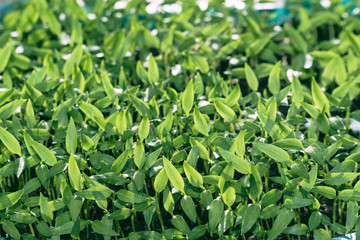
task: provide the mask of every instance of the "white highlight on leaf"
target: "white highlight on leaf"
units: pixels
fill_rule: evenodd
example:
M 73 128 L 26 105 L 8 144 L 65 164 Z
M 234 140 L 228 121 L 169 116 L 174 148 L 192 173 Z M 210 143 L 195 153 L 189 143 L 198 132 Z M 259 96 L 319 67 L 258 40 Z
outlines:
M 171 73 L 173 76 L 177 76 L 181 71 L 181 65 L 179 64 L 177 64 L 171 68 Z
M 114 5 L 114 9 L 116 9 L 117 10 L 126 8 L 127 4 L 127 1 L 117 1 Z
M 238 35 L 240 34 L 233 34 L 231 37 L 232 40 L 238 40 L 240 36 Z
M 293 78 L 293 76 L 298 77 L 302 74 L 302 72 L 296 71 L 292 69 L 288 69 L 287 73 L 286 74 L 289 81 L 292 82 Z
M 91 20 L 95 20 L 96 18 L 96 14 L 92 13 L 89 13 L 87 16 L 88 19 Z
M 153 29 L 151 32 L 152 35 L 155 36 L 158 34 L 158 30 L 157 29 Z
M 239 63 L 239 60 L 235 58 L 231 58 L 229 62 L 231 65 L 235 65 Z
M 305 58 L 305 62 L 304 67 L 306 69 L 312 68 L 311 67 L 313 63 L 313 58 L 310 54 L 306 54 Z
M 330 7 L 331 3 L 331 1 L 329 0 L 321 0 L 320 3 L 324 8 L 326 8 Z
M 24 50 L 23 46 L 18 46 L 15 50 L 16 53 L 20 54 L 24 52 Z
M 166 12 L 170 13 L 179 14 L 181 13 L 182 9 L 181 5 L 180 5 L 176 3 L 172 4 L 167 4 L 163 5 L 161 9 Z
M 10 36 L 15 38 L 16 37 L 20 36 L 18 35 L 20 34 L 16 31 L 14 31 L 10 33 Z
M 225 6 L 228 7 L 233 7 L 239 10 L 241 10 L 245 8 L 246 6 L 245 2 L 241 0 L 225 0 Z
M 197 1 L 199 8 L 203 11 L 205 11 L 208 7 L 209 0 L 199 0 Z

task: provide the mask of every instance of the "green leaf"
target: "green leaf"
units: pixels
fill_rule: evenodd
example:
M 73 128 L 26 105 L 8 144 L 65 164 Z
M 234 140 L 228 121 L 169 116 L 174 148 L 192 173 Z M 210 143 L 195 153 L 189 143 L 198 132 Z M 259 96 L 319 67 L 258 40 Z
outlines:
M 21 156 L 21 148 L 19 143 L 17 139 L 11 134 L 6 130 L 4 128 L 0 127 L 0 138 L 3 143 L 11 152 L 16 154 L 20 156 Z
M 182 107 L 187 116 L 188 116 L 190 111 L 191 111 L 194 101 L 194 93 L 193 80 L 191 79 L 188 83 L 182 96 Z
M 74 238 L 78 238 L 80 234 L 80 218 L 78 218 L 73 225 L 72 229 L 71 230 L 71 237 Z
M 298 150 L 302 150 L 304 149 L 302 144 L 300 140 L 299 139 L 291 138 L 285 138 L 287 139 L 282 139 L 275 142 L 272 144 L 278 147 L 283 149 Z
M 71 154 L 75 154 L 77 146 L 77 130 L 75 126 L 74 122 L 72 118 L 70 118 L 70 120 L 66 133 L 66 148 L 67 152 L 71 155 Z
M 329 112 L 330 105 L 328 100 L 323 92 L 319 86 L 316 82 L 314 78 L 312 79 L 311 88 L 312 96 L 316 106 L 317 106 L 320 111 L 324 111 L 330 115 Z
M 287 209 L 288 208 L 285 208 L 281 209 L 274 222 L 270 231 L 268 231 L 268 240 L 273 240 L 277 238 L 283 230 L 285 230 L 290 222 L 293 220 L 294 214 L 292 211 Z
M 263 206 L 265 207 L 271 204 L 275 204 L 276 203 L 280 200 L 282 196 L 282 192 L 280 190 L 276 189 L 273 189 L 264 194 L 261 200 L 261 206 Z
M 221 117 L 230 122 L 234 122 L 236 119 L 236 115 L 234 111 L 229 107 L 225 104 L 220 101 L 216 100 L 215 103 L 215 107 L 217 112 L 219 113 Z
M 194 228 L 189 232 L 188 236 L 189 240 L 195 240 L 200 238 L 204 235 L 205 235 L 207 228 L 207 227 L 203 225 L 199 225 L 201 226 L 198 226 Z
M 328 173 L 324 179 L 325 184 L 330 185 L 338 185 L 346 183 L 351 181 L 355 179 L 359 174 L 360 173 Z
M 326 231 L 323 229 L 316 229 L 313 231 L 314 235 L 314 240 L 330 240 L 332 239 L 330 234 Z
M 26 144 L 28 148 L 32 148 L 36 153 L 36 154 L 40 156 L 41 160 L 45 163 L 50 166 L 53 166 L 56 162 L 57 164 L 57 160 L 53 153 L 47 148 L 43 145 L 33 140 L 30 135 L 26 132 L 24 133 L 25 139 L 29 142 L 30 146 L 27 145 L 29 144 Z
M 273 68 L 270 73 L 268 82 L 268 86 L 270 91 L 273 95 L 277 94 L 280 90 L 280 77 L 279 79 L 280 71 L 280 67 L 281 61 L 279 61 Z
M 242 96 L 239 84 L 236 84 L 235 88 L 232 90 L 230 94 L 226 97 L 225 102 L 226 105 L 232 107 L 237 104 L 241 96 Z
M 329 199 L 335 199 L 336 197 L 336 190 L 334 188 L 326 186 L 317 186 L 315 187 L 311 190 L 311 191 L 318 194 L 323 196 Z
M 139 137 L 141 140 L 141 141 L 145 139 L 146 139 L 149 134 L 150 128 L 150 122 L 148 116 L 147 118 L 147 114 L 145 114 L 145 115 L 142 119 L 141 123 L 140 124 L 138 133 Z
M 317 119 L 317 123 L 319 131 L 325 134 L 329 134 L 328 133 L 330 129 L 330 123 L 328 119 L 324 113 L 320 113 Z
M 171 220 L 172 225 L 180 231 L 186 234 L 188 234 L 190 231 L 190 229 L 188 225 L 181 215 L 174 215 Z
M 97 123 L 100 128 L 105 129 L 106 121 L 105 123 L 104 117 L 100 110 L 96 107 L 90 104 L 85 102 L 81 102 L 79 105 L 79 107 L 86 115 L 89 118 L 93 121 Z
M 257 204 L 251 204 L 246 210 L 245 214 L 242 221 L 241 232 L 243 234 L 244 234 L 249 231 L 256 222 L 259 217 L 261 211 L 261 207 Z
M 48 23 L 50 31 L 55 34 L 55 35 L 60 36 L 61 30 L 61 25 L 57 18 L 52 11 L 49 10 L 45 13 L 47 20 L 46 22 Z
M 352 32 L 348 30 L 343 31 L 345 32 L 346 36 L 350 42 L 357 55 L 360 56 L 360 40 L 358 36 L 357 36 Z
M 154 188 L 156 192 L 162 192 L 166 186 L 168 182 L 168 177 L 164 167 L 159 172 L 155 178 L 154 184 Z
M 104 222 L 102 221 L 96 220 L 91 223 L 91 224 L 93 231 L 97 233 L 106 237 L 116 236 L 120 235 L 117 233 L 110 227 Z
M 125 151 L 113 162 L 111 166 L 110 171 L 118 173 L 122 172 L 121 171 L 124 167 L 128 159 L 130 150 L 126 150 L 128 151 Z
M 274 122 L 276 121 L 277 107 L 277 103 L 276 98 L 273 98 L 270 103 L 269 103 L 267 107 L 266 114 L 269 120 L 272 120 L 270 121 Z
M 296 107 L 299 108 L 303 102 L 304 99 L 303 88 L 300 82 L 297 77 L 293 76 L 291 84 L 292 90 L 292 102 L 295 103 Z
M 223 200 L 226 205 L 230 208 L 231 208 L 231 207 L 234 203 L 236 199 L 236 195 L 235 188 L 232 186 L 228 186 L 224 192 L 223 191 L 222 198 Z
M 291 161 L 289 154 L 287 152 L 276 146 L 271 144 L 261 143 L 255 143 L 254 146 L 255 147 L 260 151 L 267 155 L 271 158 L 278 162 L 283 163 L 292 163 L 292 159 Z
M 295 197 L 291 197 L 293 198 L 287 198 L 284 203 L 285 207 L 290 208 L 288 209 L 293 209 L 305 207 L 310 205 L 313 204 L 314 200 L 312 199 L 307 199 Z
M 260 215 L 260 218 L 265 220 L 276 217 L 279 211 L 280 211 L 280 207 L 278 205 L 274 204 L 270 204 L 270 205 L 264 208 L 263 209 Z
M 312 213 L 310 217 L 308 222 L 309 228 L 310 230 L 314 230 L 315 229 L 320 225 L 322 217 L 322 214 L 318 211 L 316 211 Z
M 233 153 L 234 152 L 239 156 L 243 157 L 245 153 L 245 138 L 246 130 L 244 131 L 240 131 L 238 135 L 235 139 L 229 151 Z
M 310 176 L 307 169 L 305 165 L 302 161 L 298 160 L 296 160 L 294 164 L 291 165 L 291 168 L 292 172 L 298 176 L 308 180 L 310 180 Z
M 194 202 L 190 196 L 185 195 L 181 200 L 180 202 L 182 209 L 185 213 L 188 218 L 193 222 L 195 223 L 196 222 L 196 218 L 197 214 L 196 215 L 196 210 Z
M 192 185 L 196 187 L 202 187 L 203 183 L 203 178 L 201 174 L 195 169 L 185 161 L 184 160 L 183 165 L 184 171 L 186 176 L 190 183 Z
M 318 164 L 323 165 L 325 163 L 324 160 L 324 156 L 321 149 L 320 148 L 315 142 L 305 149 L 305 152 L 311 156 Z
M 126 202 L 135 203 L 142 203 L 147 201 L 148 199 L 148 198 L 143 196 L 124 189 L 122 189 L 117 192 L 117 194 L 118 198 L 122 201 Z
M 282 232 L 285 234 L 289 234 L 301 236 L 299 235 L 306 235 L 309 229 L 308 228 L 305 224 L 302 224 L 298 223 L 296 224 L 295 224 L 290 227 L 289 227 Z
M 141 170 L 145 163 L 145 152 L 143 144 L 139 141 L 137 141 L 134 152 L 134 159 L 135 165 L 139 168 L 137 169 Z
M 171 110 L 167 115 L 164 121 L 159 125 L 157 129 L 160 135 L 161 136 L 163 137 L 168 135 L 172 127 L 173 123 L 173 114 Z
M 11 221 L 16 222 L 17 222 L 25 224 L 31 224 L 35 222 L 36 220 L 36 216 L 35 218 L 32 214 L 28 213 L 16 213 L 10 216 Z
M 218 224 L 223 214 L 224 205 L 220 198 L 216 198 L 218 199 L 213 200 L 211 204 L 210 203 L 209 216 L 209 221 L 208 228 L 209 226 L 209 231 L 212 232 Z
M 112 102 L 114 101 L 117 96 L 117 94 L 114 89 L 112 85 L 109 77 L 107 73 L 108 72 L 102 71 L 101 74 L 101 78 L 104 89 L 107 95 Z
M 208 125 L 205 119 L 197 108 L 196 106 L 195 106 L 193 114 L 194 122 L 195 124 L 195 128 L 201 133 L 206 136 L 208 136 Z
M 24 192 L 24 190 L 20 190 L 15 192 L 14 192 L 4 195 L 3 194 L 0 198 L 0 210 L 7 209 L 5 208 L 10 208 L 10 207 L 15 205 L 20 199 L 22 196 Z
M 13 239 L 18 240 L 20 240 L 21 237 L 19 232 L 16 227 L 12 222 L 8 220 L 4 220 L 2 227 L 5 232 L 10 235 Z
M 258 90 L 258 84 L 259 86 L 258 80 L 254 72 L 251 68 L 246 62 L 245 64 L 245 74 L 247 83 L 251 90 L 256 91 Z
M 154 85 L 159 81 L 159 73 L 158 66 L 152 54 L 150 54 L 148 69 L 148 73 L 147 75 L 150 82 Z
M 292 27 L 290 25 L 286 24 L 286 31 L 289 37 L 294 48 L 300 52 L 306 53 L 308 48 L 307 45 L 307 43 L 298 31 L 297 31 Z
M 65 63 L 63 68 L 64 76 L 67 77 L 71 75 L 75 66 L 80 64 L 80 63 L 82 56 L 83 53 L 82 44 L 78 44 L 73 51 L 70 56 Z
M 256 55 L 261 52 L 264 48 L 269 42 L 271 38 L 271 36 L 269 33 L 261 38 L 256 39 L 254 42 L 252 42 L 250 46 L 246 48 L 246 56 L 248 57 L 252 57 Z
M 118 220 L 122 220 L 127 219 L 130 215 L 132 211 L 130 209 L 126 208 L 121 208 L 121 209 L 114 212 L 108 217 L 111 219 Z
M 127 126 L 126 113 L 125 111 L 122 111 L 118 113 L 116 120 L 116 127 L 117 129 L 119 134 L 122 135 L 123 135 L 125 130 L 126 130 Z
M 174 200 L 172 194 L 169 189 L 170 188 L 166 187 L 163 192 L 163 201 L 164 209 L 171 214 L 173 214 L 174 208 L 174 203 L 175 205 Z
M 77 163 L 72 154 L 69 159 L 68 174 L 71 186 L 77 191 L 78 191 L 82 190 L 83 186 L 83 182 L 82 175 L 80 171 Z
M 250 167 L 249 165 L 243 158 L 236 155 L 232 153 L 221 148 L 218 148 L 219 151 L 223 158 L 228 162 L 234 163 L 233 164 L 235 169 L 239 172 L 243 174 L 248 174 L 250 171 Z
M 163 157 L 163 163 L 168 177 L 171 183 L 175 188 L 183 193 L 184 193 L 184 183 L 183 179 L 178 171 L 171 163 L 167 158 Z
M 13 50 L 13 45 L 11 41 L 9 41 L 9 43 L 5 45 L 1 50 L 0 48 L 0 56 L 2 56 L 2 60 L 0 64 L 0 73 L 2 73 L 8 64 L 9 60 Z
M 40 197 L 39 202 L 41 215 L 44 220 L 48 222 L 52 222 L 50 221 L 53 220 L 53 213 L 47 200 L 43 195 L 44 194 L 40 193 Z
M 355 225 L 356 221 L 358 218 L 358 205 L 357 201 L 349 201 L 347 204 L 346 221 L 346 228 L 347 232 L 351 232 L 351 231 Z
M 208 63 L 205 58 L 199 55 L 197 55 L 193 54 L 192 56 L 191 54 L 191 57 L 196 66 L 199 68 L 200 72 L 204 74 L 208 73 L 210 69 Z
M 256 37 L 258 37 L 262 35 L 261 29 L 259 25 L 254 19 L 249 16 L 244 16 L 244 18 L 249 29 Z

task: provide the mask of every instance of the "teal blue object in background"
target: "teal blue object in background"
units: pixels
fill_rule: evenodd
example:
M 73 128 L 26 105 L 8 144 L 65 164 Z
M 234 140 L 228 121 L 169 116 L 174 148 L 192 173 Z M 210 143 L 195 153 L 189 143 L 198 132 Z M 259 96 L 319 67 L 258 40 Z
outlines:
M 354 233 L 350 234 L 348 234 L 344 236 L 333 238 L 333 240 L 356 240 L 356 234 Z
M 8 2 L 4 2 L 0 3 L 0 14 L 4 14 L 11 10 L 12 8 L 13 10 L 13 6 L 12 3 Z
M 14 0 L 10 1 L 4 1 L 0 2 L 0 14 L 6 14 L 6 13 L 14 8 L 13 4 L 15 3 L 19 3 L 27 1 L 28 0 Z

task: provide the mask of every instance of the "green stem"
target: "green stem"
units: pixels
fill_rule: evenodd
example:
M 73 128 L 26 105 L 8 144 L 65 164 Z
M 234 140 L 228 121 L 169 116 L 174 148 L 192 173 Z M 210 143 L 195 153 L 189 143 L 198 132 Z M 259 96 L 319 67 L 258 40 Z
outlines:
M 336 205 L 336 200 L 334 200 L 333 203 L 333 223 L 336 223 L 336 207 L 337 203 Z
M 346 108 L 346 130 L 349 130 L 350 128 L 350 121 L 351 111 L 350 113 L 351 107 L 349 106 L 347 107 Z
M 33 228 L 32 224 L 30 224 L 28 225 L 33 236 L 35 237 L 35 232 Z
M 132 231 L 135 232 L 136 232 L 135 223 L 135 219 L 136 211 L 134 207 L 134 204 L 133 206 L 133 215 L 132 213 L 131 217 Z
M 160 197 L 158 192 L 156 192 L 156 197 L 155 195 L 156 201 L 156 208 L 157 216 L 160 222 L 162 231 L 166 230 L 165 229 L 163 220 L 160 209 L 159 202 Z

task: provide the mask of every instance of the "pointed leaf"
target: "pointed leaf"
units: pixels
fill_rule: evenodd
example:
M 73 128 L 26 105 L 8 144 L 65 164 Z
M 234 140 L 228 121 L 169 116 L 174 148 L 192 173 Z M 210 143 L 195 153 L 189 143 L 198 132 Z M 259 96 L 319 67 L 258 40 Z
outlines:
M 247 83 L 251 90 L 252 89 L 253 91 L 257 91 L 258 87 L 258 80 L 254 72 L 251 68 L 246 62 L 245 64 L 245 74 Z
M 150 54 L 149 63 L 148 74 L 148 78 L 151 83 L 154 84 L 159 81 L 159 73 L 158 66 L 152 54 Z
M 271 158 L 278 162 L 283 163 L 292 163 L 292 161 L 288 153 L 280 148 L 271 144 L 261 143 L 255 143 L 254 146 L 255 147 L 259 150 L 267 155 Z
M 195 107 L 193 115 L 195 126 L 196 129 L 201 133 L 206 136 L 208 136 L 208 125 L 205 119 L 197 108 L 198 107 Z
M 194 99 L 194 93 L 193 80 L 191 79 L 188 83 L 182 97 L 182 106 L 187 116 L 188 116 L 190 111 L 191 111 L 193 105 Z
M 230 122 L 232 122 L 236 120 L 236 115 L 234 111 L 229 107 L 225 104 L 220 101 L 215 101 L 215 107 L 217 111 L 220 115 L 221 117 Z
M 75 154 L 77 146 L 77 130 L 75 126 L 74 122 L 72 118 L 70 118 L 70 120 L 66 133 L 66 148 L 67 152 L 71 155 L 71 154 Z
M 184 192 L 184 183 L 183 179 L 178 171 L 171 163 L 167 158 L 163 157 L 163 163 L 168 177 L 172 185 L 178 190 L 182 192 Z
M 142 120 L 140 124 L 138 134 L 140 139 L 142 140 L 146 139 L 149 133 L 150 129 L 150 122 L 148 116 L 147 118 L 147 114 L 146 113 Z
M 82 190 L 83 186 L 83 181 L 81 173 L 79 169 L 76 161 L 72 154 L 69 159 L 68 174 L 71 186 L 77 191 L 78 191 Z
M 0 139 L 3 143 L 11 152 L 16 154 L 20 156 L 21 154 L 21 148 L 19 143 L 17 139 L 11 134 L 6 130 L 4 128 L 0 127 Z
M 243 158 L 236 155 L 232 153 L 221 148 L 218 148 L 219 151 L 223 158 L 227 161 L 233 163 L 235 169 L 239 172 L 243 174 L 248 174 L 250 171 L 250 167 L 249 165 Z
M 280 71 L 280 67 L 281 61 L 279 61 L 273 68 L 270 73 L 268 82 L 268 86 L 271 93 L 275 95 L 276 94 L 280 91 L 280 77 L 279 79 Z

